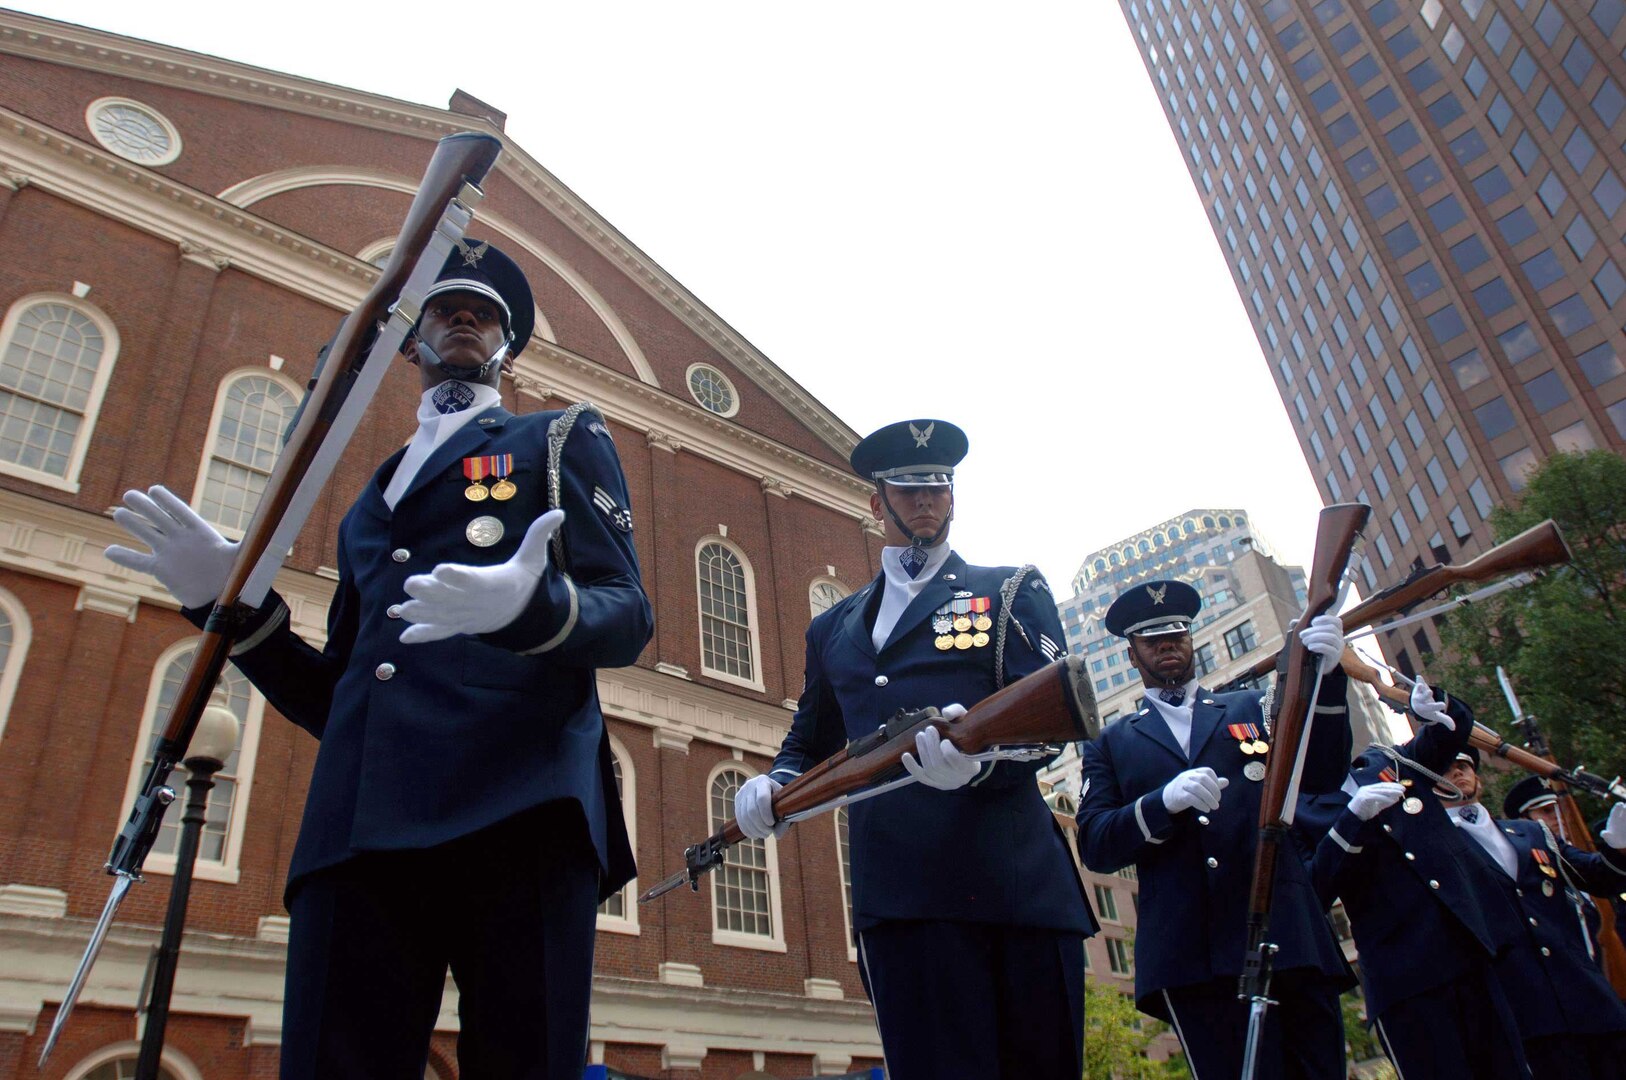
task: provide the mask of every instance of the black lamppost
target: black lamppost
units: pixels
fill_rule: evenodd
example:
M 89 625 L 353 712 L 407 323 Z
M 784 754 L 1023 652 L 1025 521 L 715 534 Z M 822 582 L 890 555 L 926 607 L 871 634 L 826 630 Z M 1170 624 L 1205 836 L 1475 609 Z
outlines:
M 158 950 L 151 993 L 136 1072 L 136 1080 L 157 1080 L 160 1060 L 201 831 L 205 822 L 208 797 L 216 775 L 235 749 L 238 737 L 238 718 L 217 699 L 204 710 L 183 762 L 188 771 L 188 799 L 185 807 L 169 904 Z

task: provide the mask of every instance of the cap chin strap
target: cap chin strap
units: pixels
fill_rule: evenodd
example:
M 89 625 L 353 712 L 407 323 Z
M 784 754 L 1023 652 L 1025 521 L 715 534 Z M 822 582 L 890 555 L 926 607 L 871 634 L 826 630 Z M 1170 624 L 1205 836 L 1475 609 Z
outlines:
M 466 381 L 483 382 L 494 367 L 500 365 L 508 356 L 511 342 L 507 340 L 483 364 L 473 368 L 459 366 L 447 363 L 437 354 L 422 336 L 418 334 L 416 341 L 420 363 L 426 363 L 429 367 L 450 377 Z
M 904 522 L 891 504 L 887 495 L 885 482 L 877 481 L 877 489 L 883 504 L 894 523 L 912 547 L 931 547 L 936 545 L 945 533 L 954 516 L 953 489 L 950 483 L 950 504 L 948 513 L 939 529 L 928 537 L 922 537 L 914 533 Z

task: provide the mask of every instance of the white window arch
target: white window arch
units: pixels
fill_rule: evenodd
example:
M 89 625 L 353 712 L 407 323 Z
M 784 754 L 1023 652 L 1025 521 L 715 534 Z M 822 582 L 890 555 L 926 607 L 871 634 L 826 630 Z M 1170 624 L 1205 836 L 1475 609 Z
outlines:
M 740 549 L 720 537 L 704 538 L 696 547 L 696 568 L 702 671 L 705 675 L 761 691 L 764 687 L 758 660 L 760 653 L 753 571 L 750 562 Z
M 241 537 L 252 517 L 282 447 L 282 437 L 301 399 L 301 393 L 291 382 L 263 368 L 251 368 L 230 372 L 220 384 L 209 428 L 210 433 L 191 502 L 202 517 L 219 527 L 227 536 Z
M 240 723 L 237 749 L 217 774 L 209 799 L 194 874 L 199 879 L 236 883 L 239 875 L 239 860 L 247 814 L 264 701 L 237 669 L 228 665 L 217 684 Z M 198 641 L 190 638 L 166 649 L 155 664 L 133 758 L 126 797 L 120 805 L 131 804 L 150 764 L 153 737 L 166 723 Z M 147 871 L 173 873 L 180 828 L 180 813 L 186 799 L 186 770 L 180 765 L 170 780 L 179 797 L 165 817 L 159 835 L 145 864 Z
M 857 962 L 857 956 L 853 927 L 853 905 L 849 818 L 848 807 L 837 807 L 834 816 L 839 869 L 843 893 L 843 909 L 849 961 Z
M 16 689 L 24 666 L 32 635 L 31 621 L 23 604 L 8 590 L 0 587 L 0 738 L 4 735 Z
M 633 851 L 637 852 L 636 785 L 636 770 L 631 756 L 619 740 L 612 734 L 608 735 L 615 781 L 621 799 L 629 843 Z M 639 934 L 636 878 L 623 886 L 619 892 L 606 899 L 598 908 L 597 928 L 609 932 Z
M 746 839 L 728 849 L 723 864 L 712 873 L 713 943 L 781 952 L 785 951 L 777 858 L 777 839 L 770 837 L 764 840 Z M 731 760 L 714 767 L 707 779 L 709 833 L 716 833 L 734 814 L 734 798 L 741 786 L 755 774 L 743 764 Z
M 66 1080 L 131 1080 L 135 1077 L 140 1048 L 139 1041 L 126 1041 L 101 1048 L 78 1062 L 66 1072 Z M 161 1052 L 158 1072 L 159 1080 L 203 1080 L 201 1071 L 180 1052 L 167 1046 Z
M 119 336 L 110 318 L 94 307 L 68 294 L 38 293 L 16 300 L 0 323 L 0 471 L 75 493 L 88 445 L 119 350 Z
M 810 584 L 809 595 L 811 616 L 815 617 L 831 608 L 842 599 L 849 595 L 851 591 L 834 578 L 828 577 L 818 577 Z

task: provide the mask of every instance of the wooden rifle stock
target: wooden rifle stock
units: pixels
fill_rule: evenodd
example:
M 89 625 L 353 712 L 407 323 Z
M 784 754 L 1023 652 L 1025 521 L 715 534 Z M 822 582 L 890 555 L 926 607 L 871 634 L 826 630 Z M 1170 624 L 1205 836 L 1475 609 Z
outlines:
M 775 819 L 782 820 L 818 809 L 902 774 L 901 758 L 915 749 L 915 735 L 930 723 L 961 752 L 970 755 L 998 748 L 1035 747 L 1092 739 L 1100 726 L 1092 685 L 1083 658 L 1070 655 L 1011 684 L 971 707 L 964 716 L 948 722 L 934 709 L 901 711 L 872 733 L 855 741 L 776 791 L 772 803 Z M 732 817 L 713 835 L 685 850 L 685 869 L 645 893 L 639 900 L 645 903 L 684 883 L 698 889 L 699 877 L 722 862 L 725 850 L 745 837 Z
M 1560 565 L 1571 561 L 1571 552 L 1555 522 L 1549 519 L 1489 549 L 1473 559 L 1461 564 L 1439 564 L 1421 569 L 1403 581 L 1379 592 L 1342 614 L 1346 631 L 1362 628 L 1397 614 L 1454 585 L 1487 582 L 1515 573 Z M 1238 678 L 1243 679 L 1268 674 L 1276 665 L 1280 653 L 1262 658 Z
M 1286 668 L 1279 682 L 1271 733 L 1272 748 L 1261 793 L 1259 836 L 1250 894 L 1248 925 L 1248 949 L 1239 983 L 1239 996 L 1258 1005 L 1267 999 L 1273 946 L 1267 942 L 1273 899 L 1277 857 L 1291 822 L 1290 798 L 1295 766 L 1306 729 L 1305 719 L 1313 703 L 1319 659 L 1307 650 L 1296 634 L 1289 637 Z M 1303 624 L 1330 611 L 1337 602 L 1354 542 L 1370 516 L 1371 508 L 1363 504 L 1335 504 L 1320 511 L 1314 559 L 1308 577 L 1308 592 Z

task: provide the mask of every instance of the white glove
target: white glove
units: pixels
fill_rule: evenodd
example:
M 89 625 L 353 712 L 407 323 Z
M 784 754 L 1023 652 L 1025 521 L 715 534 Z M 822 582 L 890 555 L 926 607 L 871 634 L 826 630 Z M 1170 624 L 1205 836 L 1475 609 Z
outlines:
M 1348 803 L 1348 810 L 1362 821 L 1369 821 L 1379 813 L 1392 806 L 1401 799 L 1405 792 L 1404 786 L 1397 782 L 1379 782 L 1358 787 Z
M 1445 704 L 1435 699 L 1429 686 L 1422 678 L 1418 678 L 1412 688 L 1410 698 L 1410 709 L 1424 724 L 1444 724 L 1446 731 L 1456 731 L 1455 721 L 1448 715 Z
M 1333 614 L 1323 614 L 1312 619 L 1307 627 L 1299 632 L 1300 639 L 1306 648 L 1320 657 L 1320 670 L 1322 674 L 1329 672 L 1339 663 L 1346 646 L 1341 618 Z
M 952 790 L 963 786 L 971 781 L 981 769 L 981 764 L 968 759 L 948 740 L 940 736 L 934 726 L 929 725 L 916 735 L 915 741 L 918 760 L 906 752 L 900 761 L 907 772 L 925 785 L 941 790 Z M 949 715 L 950 708 L 943 710 L 945 719 L 954 719 L 964 714 L 963 708 L 954 716 Z
M 124 506 L 114 509 L 113 520 L 150 549 L 150 553 L 114 544 L 103 551 L 107 559 L 117 565 L 155 577 L 185 608 L 198 608 L 212 603 L 220 594 L 237 553 L 238 543 L 229 541 L 168 489 L 158 484 L 147 491 L 129 490 L 123 497 Z
M 1206 812 L 1215 810 L 1220 804 L 1222 791 L 1229 783 L 1227 778 L 1219 777 L 1211 767 L 1201 767 L 1180 773 L 1165 785 L 1162 791 L 1162 800 L 1168 812 L 1172 814 L 1193 808 Z
M 769 836 L 781 836 L 789 827 L 789 823 L 776 823 L 772 807 L 772 797 L 783 786 L 766 775 L 750 777 L 735 795 L 734 816 L 743 833 L 751 839 L 764 839 Z
M 548 563 L 549 542 L 564 520 L 564 511 L 553 509 L 532 523 L 514 555 L 504 563 L 485 567 L 443 562 L 428 574 L 413 575 L 404 582 L 404 590 L 412 599 L 401 605 L 400 617 L 409 624 L 399 637 L 406 644 L 438 641 L 459 634 L 475 635 L 499 630 L 513 622 L 530 603 Z
M 1611 809 L 1606 825 L 1600 836 L 1609 847 L 1618 850 L 1626 849 L 1626 804 L 1616 803 Z

